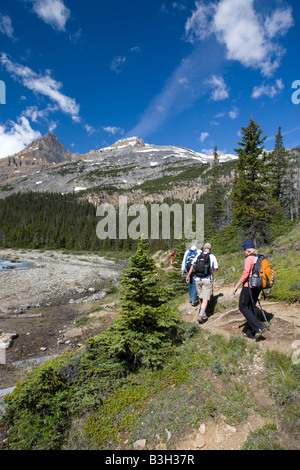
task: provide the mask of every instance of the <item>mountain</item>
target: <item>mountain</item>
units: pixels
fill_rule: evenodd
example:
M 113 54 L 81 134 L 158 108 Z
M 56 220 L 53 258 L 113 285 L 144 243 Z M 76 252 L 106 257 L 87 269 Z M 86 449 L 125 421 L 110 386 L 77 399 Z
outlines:
M 26 175 L 45 169 L 62 162 L 71 161 L 74 155 L 71 153 L 61 144 L 53 133 L 47 133 L 46 135 L 34 141 L 24 149 L 18 153 L 8 157 L 0 159 L 0 185 L 6 184 L 13 179 L 17 179 Z
M 27 166 L 34 165 L 41 167 L 47 166 L 71 160 L 72 159 L 72 155 L 58 140 L 54 134 L 49 132 L 44 136 L 34 141 L 23 150 L 18 153 L 0 160 L 0 166 L 3 167 L 7 166 L 13 169 L 23 169 Z
M 132 201 L 151 200 L 151 193 L 160 193 L 162 198 L 166 197 L 191 198 L 196 194 L 203 192 L 201 188 L 201 178 L 212 162 L 213 156 L 208 156 L 183 147 L 150 145 L 137 137 L 120 140 L 108 147 L 97 150 L 93 150 L 83 155 L 71 153 L 61 145 L 54 134 L 48 133 L 43 137 L 33 142 L 22 151 L 10 157 L 0 160 L 0 198 L 16 192 L 35 191 L 43 191 L 67 193 L 80 191 L 94 203 L 107 199 L 113 199 L 112 193 L 116 196 L 121 192 L 127 192 Z M 232 155 L 220 155 L 220 162 L 231 162 L 238 157 Z

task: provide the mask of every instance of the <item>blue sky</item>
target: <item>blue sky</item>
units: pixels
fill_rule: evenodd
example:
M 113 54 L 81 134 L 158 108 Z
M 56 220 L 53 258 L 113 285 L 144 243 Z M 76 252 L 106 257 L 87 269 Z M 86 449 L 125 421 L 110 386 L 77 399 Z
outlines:
M 19 151 L 35 139 L 52 130 L 61 142 L 71 152 L 83 153 L 110 145 L 120 139 L 136 135 L 151 144 L 183 146 L 208 155 L 217 145 L 219 152 L 234 153 L 241 128 L 248 125 L 251 115 L 264 131 L 267 151 L 274 149 L 275 135 L 281 125 L 285 148 L 294 148 L 300 145 L 300 74 L 299 48 L 300 4 L 298 0 L 141 0 L 84 0 L 0 0 L 0 80 L 5 83 L 5 103 L 0 104 L 0 158 Z M 3 83 L 0 95 L 3 103 Z

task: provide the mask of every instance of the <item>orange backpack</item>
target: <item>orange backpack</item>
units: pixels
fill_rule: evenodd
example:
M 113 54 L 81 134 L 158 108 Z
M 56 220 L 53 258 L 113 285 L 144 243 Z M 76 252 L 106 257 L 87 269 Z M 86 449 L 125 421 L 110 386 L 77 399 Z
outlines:
M 274 270 L 270 263 L 263 255 L 259 254 L 258 255 L 254 255 L 255 257 L 252 274 L 249 278 L 249 282 L 251 287 L 256 287 L 262 289 L 266 289 L 271 288 L 274 283 L 275 279 L 275 275 Z

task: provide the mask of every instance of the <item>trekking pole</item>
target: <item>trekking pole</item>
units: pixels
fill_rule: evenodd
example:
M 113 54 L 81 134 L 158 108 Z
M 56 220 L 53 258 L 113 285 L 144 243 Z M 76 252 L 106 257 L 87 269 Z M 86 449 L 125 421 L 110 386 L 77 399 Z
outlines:
M 259 298 L 258 297 L 258 302 L 264 318 L 266 325 L 266 326 L 268 330 L 269 332 L 270 330 L 269 324 L 266 318 L 266 316 L 263 309 L 262 308 Z

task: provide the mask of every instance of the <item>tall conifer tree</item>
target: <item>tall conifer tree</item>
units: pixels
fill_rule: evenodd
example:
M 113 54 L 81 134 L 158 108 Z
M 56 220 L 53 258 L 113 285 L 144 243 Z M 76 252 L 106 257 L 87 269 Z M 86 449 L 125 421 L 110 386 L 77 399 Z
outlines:
M 213 156 L 214 156 L 212 165 L 211 169 L 211 173 L 208 191 L 209 198 L 207 204 L 207 220 L 211 227 L 212 232 L 215 233 L 219 231 L 222 226 L 224 219 L 225 212 L 224 209 L 224 189 L 221 183 L 222 169 L 219 162 L 219 156 L 217 151 L 217 147 L 215 147 Z
M 272 195 L 277 203 L 283 207 L 286 197 L 287 187 L 286 182 L 286 178 L 288 167 L 287 153 L 283 145 L 283 138 L 281 132 L 281 127 L 279 126 L 278 132 L 275 138 L 275 147 L 274 151 L 269 154 L 269 165 L 270 183 L 271 187 Z
M 266 155 L 263 144 L 266 138 L 262 136 L 263 132 L 258 124 L 251 117 L 249 125 L 241 130 L 242 140 L 238 142 L 239 148 L 235 149 L 239 158 L 235 168 L 235 172 L 231 196 L 232 201 L 233 223 L 243 230 L 244 236 L 250 237 L 258 243 L 267 239 L 268 225 L 272 218 L 270 202 L 270 189 L 267 183 L 267 176 Z

